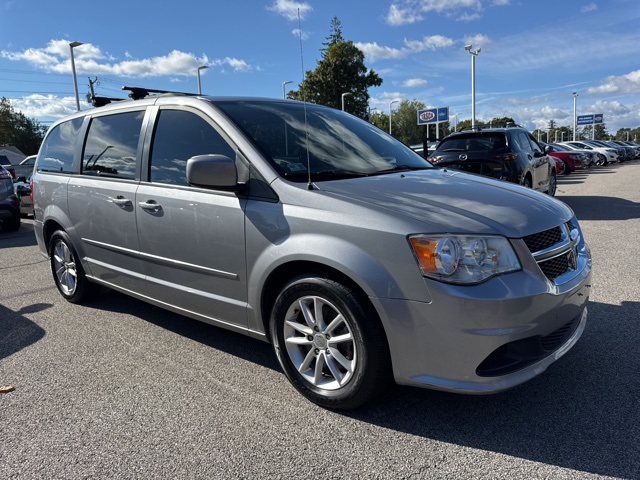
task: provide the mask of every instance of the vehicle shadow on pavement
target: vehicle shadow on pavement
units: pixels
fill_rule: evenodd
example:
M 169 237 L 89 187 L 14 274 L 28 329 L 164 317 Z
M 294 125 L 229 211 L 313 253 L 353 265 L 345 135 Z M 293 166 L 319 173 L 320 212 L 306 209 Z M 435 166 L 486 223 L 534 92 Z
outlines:
M 384 398 L 369 408 L 347 414 L 352 418 L 387 428 L 445 442 L 504 454 L 550 465 L 619 478 L 640 478 L 640 443 L 637 436 L 640 431 L 640 385 L 638 366 L 640 362 L 640 334 L 636 319 L 640 318 L 640 302 L 624 302 L 622 306 L 597 303 L 589 303 L 589 320 L 585 332 L 574 348 L 539 377 L 509 391 L 489 396 L 468 396 L 397 386 Z
M 41 304 L 33 304 L 23 308 L 16 312 L 0 304 L 0 360 L 4 359 L 28 346 L 33 344 L 45 336 L 45 330 L 24 316 L 24 314 L 37 312 L 52 307 L 52 304 Z
M 280 367 L 270 344 L 244 335 L 183 316 L 138 300 L 115 291 L 105 289 L 100 296 L 90 302 L 87 306 L 106 311 L 124 313 L 135 316 L 145 321 L 184 337 L 221 351 L 250 361 L 267 368 L 280 371 Z
M 606 196 L 559 196 L 558 198 L 571 207 L 579 220 L 626 220 L 640 218 L 640 203 L 630 201 L 622 198 Z
M 10 248 L 30 246 L 34 246 L 37 244 L 33 229 L 32 223 L 23 221 L 20 226 L 19 230 L 11 232 L 4 230 L 0 226 L 0 248 Z

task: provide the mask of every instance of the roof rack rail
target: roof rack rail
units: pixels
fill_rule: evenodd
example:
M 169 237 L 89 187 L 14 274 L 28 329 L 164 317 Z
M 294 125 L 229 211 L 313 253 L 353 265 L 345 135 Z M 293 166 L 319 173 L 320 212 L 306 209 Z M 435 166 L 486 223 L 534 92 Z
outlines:
M 191 96 L 197 96 L 197 93 L 192 93 L 173 91 L 153 89 L 150 89 L 142 87 L 135 87 L 123 86 L 121 90 L 127 90 L 131 92 L 127 95 L 134 100 L 138 100 L 146 97 L 153 93 L 158 94 L 177 94 Z

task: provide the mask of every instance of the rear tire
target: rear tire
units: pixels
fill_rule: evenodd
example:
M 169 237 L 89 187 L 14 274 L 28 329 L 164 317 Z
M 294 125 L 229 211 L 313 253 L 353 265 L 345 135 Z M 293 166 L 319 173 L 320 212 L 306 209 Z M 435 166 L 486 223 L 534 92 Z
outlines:
M 101 287 L 87 279 L 78 255 L 68 235 L 63 230 L 57 230 L 52 236 L 49 242 L 49 254 L 51 270 L 53 275 L 56 286 L 63 297 L 68 301 L 72 303 L 80 303 L 91 298 L 97 296 L 100 291 Z
M 359 407 L 378 395 L 391 379 L 389 353 L 383 329 L 373 309 L 351 289 L 329 278 L 305 276 L 293 280 L 282 289 L 272 310 L 270 329 L 274 349 L 284 373 L 295 388 L 310 401 L 325 408 L 344 410 Z

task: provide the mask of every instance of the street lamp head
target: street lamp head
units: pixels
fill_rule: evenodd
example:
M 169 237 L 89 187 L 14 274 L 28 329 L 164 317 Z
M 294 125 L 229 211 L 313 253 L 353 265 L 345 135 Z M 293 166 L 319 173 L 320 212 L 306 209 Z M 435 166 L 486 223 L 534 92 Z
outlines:
M 578 94 L 577 92 L 576 92 L 572 92 L 573 96 L 576 96 L 577 98 Z
M 197 69 L 199 70 L 208 69 L 209 67 L 208 65 L 204 65 L 202 66 L 198 66 Z
M 465 50 L 470 51 L 471 51 L 472 47 L 472 45 L 470 44 L 466 45 L 465 46 Z
M 70 47 L 73 48 L 83 45 L 83 43 L 81 42 L 74 41 L 69 43 Z

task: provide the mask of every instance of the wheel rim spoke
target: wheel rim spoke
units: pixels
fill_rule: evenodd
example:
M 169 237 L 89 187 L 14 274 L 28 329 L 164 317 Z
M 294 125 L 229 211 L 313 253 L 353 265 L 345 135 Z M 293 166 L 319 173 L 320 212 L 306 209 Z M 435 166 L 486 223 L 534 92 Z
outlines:
M 289 306 L 283 328 L 285 349 L 294 367 L 306 382 L 322 390 L 335 390 L 347 384 L 353 375 L 357 359 L 356 342 L 348 322 L 342 313 L 324 297 L 315 295 L 310 295 L 298 299 Z

